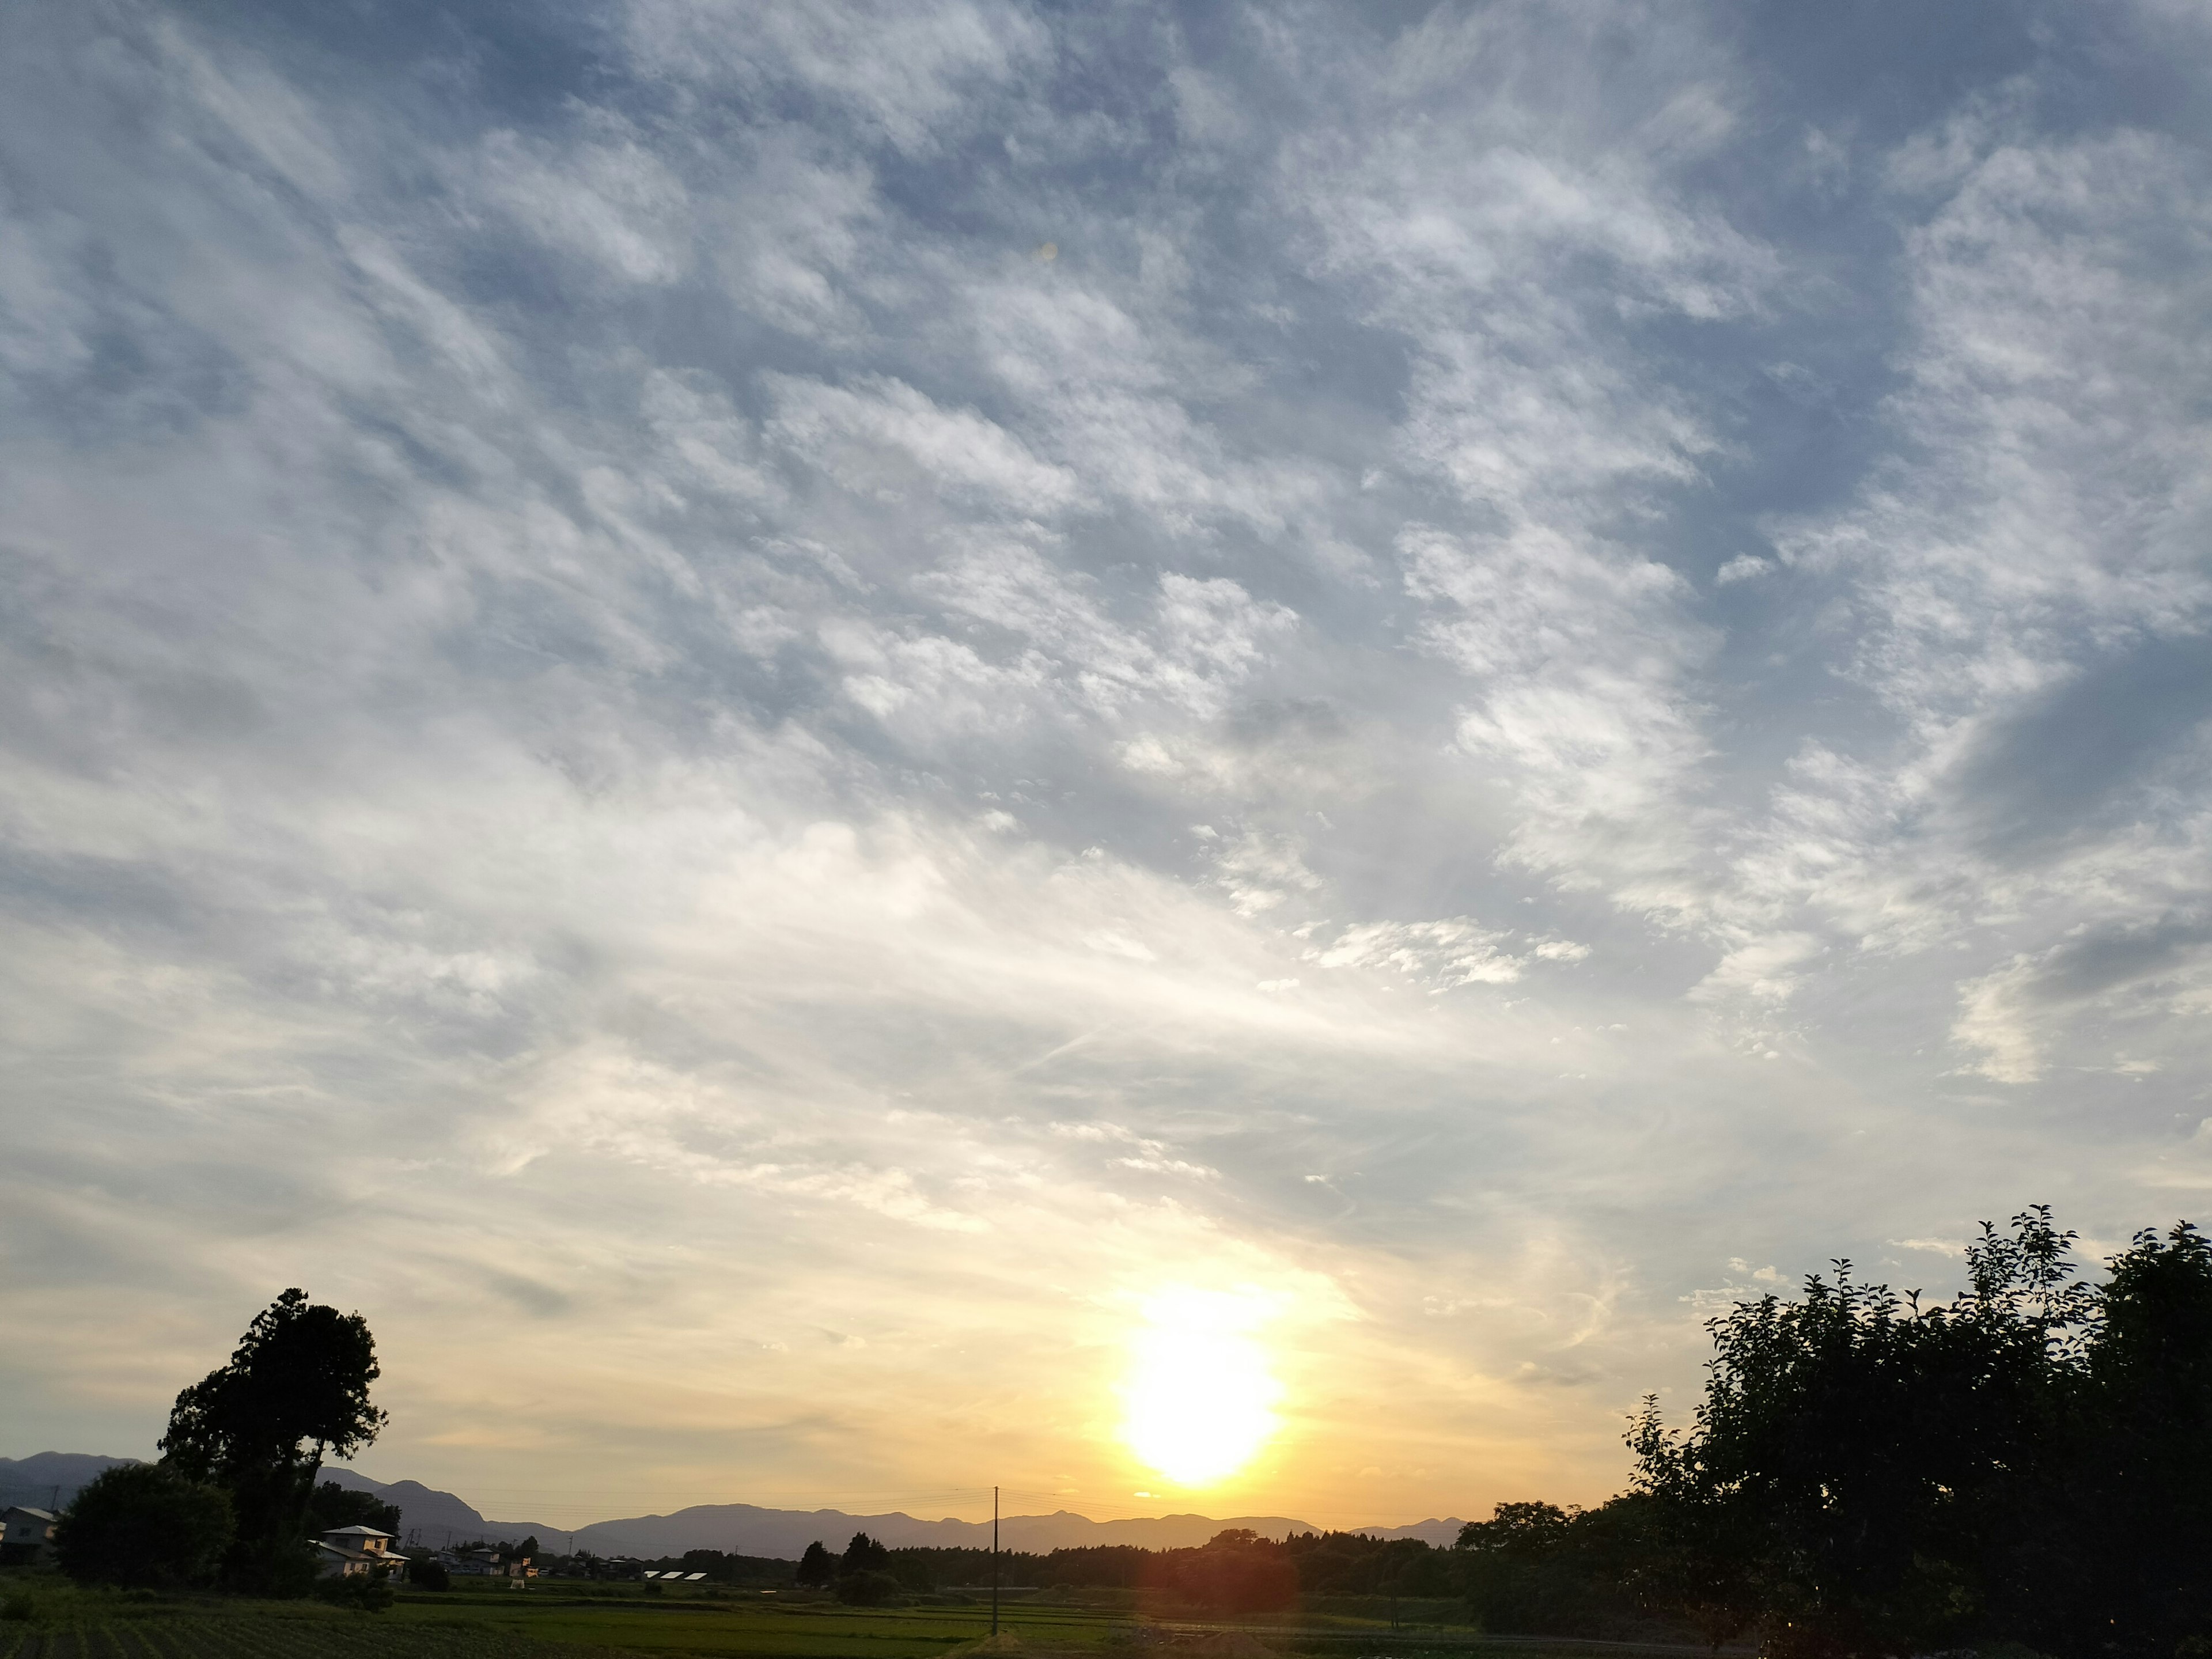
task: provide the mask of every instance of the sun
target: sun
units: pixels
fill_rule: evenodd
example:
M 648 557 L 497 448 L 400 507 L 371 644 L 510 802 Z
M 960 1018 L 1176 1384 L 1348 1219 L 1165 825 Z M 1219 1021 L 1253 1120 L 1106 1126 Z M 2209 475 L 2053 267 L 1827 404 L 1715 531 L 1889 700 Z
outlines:
M 1177 1288 L 1156 1294 L 1144 1304 L 1145 1322 L 1132 1338 L 1132 1366 L 1124 1384 L 1123 1440 L 1145 1464 L 1183 1486 L 1201 1486 L 1220 1480 L 1249 1463 L 1279 1426 L 1273 1408 L 1283 1392 L 1270 1370 L 1267 1353 L 1253 1334 L 1273 1310 L 1265 1297 Z

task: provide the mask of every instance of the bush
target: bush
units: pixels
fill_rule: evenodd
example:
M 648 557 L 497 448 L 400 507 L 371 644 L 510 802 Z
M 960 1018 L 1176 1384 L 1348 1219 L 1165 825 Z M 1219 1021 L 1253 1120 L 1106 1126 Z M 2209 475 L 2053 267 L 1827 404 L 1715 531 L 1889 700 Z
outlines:
M 451 1589 L 451 1577 L 447 1567 L 434 1559 L 422 1559 L 413 1563 L 410 1570 L 409 1583 L 423 1589 L 443 1591 Z
M 846 1575 L 839 1579 L 836 1587 L 836 1600 L 847 1605 L 873 1607 L 890 1605 L 903 1597 L 904 1587 L 887 1571 L 866 1571 Z
M 332 1605 L 367 1613 L 382 1613 L 392 1606 L 396 1595 L 388 1582 L 388 1570 L 376 1569 L 366 1574 L 353 1574 L 320 1579 L 313 1588 L 315 1597 Z
M 124 1464 L 105 1470 L 82 1489 L 54 1528 L 54 1547 L 61 1571 L 80 1583 L 106 1583 L 129 1588 L 173 1589 L 206 1582 L 233 1539 L 233 1516 L 228 1497 L 216 1488 L 195 1483 L 159 1464 Z

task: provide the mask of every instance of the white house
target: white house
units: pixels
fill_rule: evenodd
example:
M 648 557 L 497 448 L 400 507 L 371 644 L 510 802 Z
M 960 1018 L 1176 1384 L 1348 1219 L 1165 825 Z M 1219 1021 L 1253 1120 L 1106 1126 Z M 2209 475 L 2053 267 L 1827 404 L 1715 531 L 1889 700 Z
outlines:
M 19 1505 L 0 1512 L 0 1562 L 24 1565 L 44 1565 L 52 1560 L 52 1531 L 57 1517 L 46 1510 Z
M 343 1577 L 367 1574 L 382 1567 L 403 1575 L 408 1561 L 389 1547 L 394 1540 L 392 1534 L 362 1525 L 353 1525 L 321 1533 L 317 1546 L 322 1577 Z

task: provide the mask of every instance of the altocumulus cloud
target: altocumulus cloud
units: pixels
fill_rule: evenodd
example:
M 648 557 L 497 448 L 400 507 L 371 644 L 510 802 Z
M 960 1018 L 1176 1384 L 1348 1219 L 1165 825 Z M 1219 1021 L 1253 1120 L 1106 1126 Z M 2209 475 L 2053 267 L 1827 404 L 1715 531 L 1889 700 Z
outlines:
M 370 1313 L 396 1418 L 378 1468 L 477 1491 L 603 1492 L 833 1498 L 1006 1479 L 1126 1504 L 1113 1382 L 1145 1300 L 1171 1284 L 1267 1298 L 1285 1428 L 1225 1503 L 1356 1522 L 1612 1490 L 1621 1408 L 1693 1373 L 1708 1288 L 1894 1254 L 2036 1198 L 2102 1237 L 2212 1191 L 2198 1082 L 2212 999 L 2212 193 L 2198 15 L 2174 6 L 2033 7 L 1943 28 L 1912 7 L 1838 17 L 1618 3 L 1218 9 L 618 3 L 591 11 L 114 3 L 18 7 L 0 63 L 0 828 L 8 933 L 0 1363 L 19 1446 L 146 1451 L 167 1399 L 283 1283 Z

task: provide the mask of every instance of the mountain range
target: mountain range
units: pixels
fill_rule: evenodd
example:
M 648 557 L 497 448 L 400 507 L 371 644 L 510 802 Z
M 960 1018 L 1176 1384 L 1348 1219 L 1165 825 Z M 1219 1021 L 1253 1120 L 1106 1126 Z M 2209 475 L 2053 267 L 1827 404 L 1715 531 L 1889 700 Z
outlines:
M 854 1532 L 864 1531 L 890 1547 L 984 1547 L 990 1542 L 990 1522 L 919 1518 L 899 1512 L 860 1516 L 832 1509 L 803 1511 L 766 1509 L 741 1504 L 695 1505 L 674 1512 L 597 1522 L 573 1529 L 542 1522 L 491 1521 L 457 1495 L 409 1480 L 381 1483 L 343 1466 L 330 1465 L 323 1477 L 398 1507 L 407 1541 L 436 1547 L 481 1539 L 511 1541 L 533 1535 L 546 1547 L 583 1548 L 601 1555 L 672 1556 L 702 1547 L 763 1558 L 794 1559 L 814 1540 L 840 1550 Z M 1053 1514 L 1006 1516 L 1000 1523 L 1001 1548 L 1037 1553 L 1064 1547 L 1129 1545 L 1154 1549 L 1200 1545 L 1224 1528 L 1243 1528 L 1269 1537 L 1322 1528 L 1285 1516 L 1208 1517 L 1190 1513 L 1099 1522 L 1062 1510 Z M 64 1504 L 100 1469 L 133 1459 L 49 1452 L 19 1460 L 0 1459 L 0 1503 Z M 1444 1547 L 1457 1539 L 1461 1520 L 1432 1518 L 1408 1526 L 1351 1528 L 1378 1538 L 1414 1538 Z

